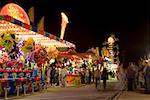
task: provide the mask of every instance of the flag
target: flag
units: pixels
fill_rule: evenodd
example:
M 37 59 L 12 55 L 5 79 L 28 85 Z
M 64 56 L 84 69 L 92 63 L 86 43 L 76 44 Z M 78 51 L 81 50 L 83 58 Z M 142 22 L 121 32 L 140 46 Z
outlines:
M 44 15 L 39 22 L 37 27 L 38 29 L 38 33 L 43 34 L 44 34 Z
M 65 13 L 62 12 L 61 15 L 62 19 L 61 26 L 61 31 L 60 38 L 63 39 L 65 30 L 67 24 L 69 23 L 68 18 L 65 14 Z
M 99 56 L 99 47 L 96 47 L 96 56 Z
M 34 23 L 34 7 L 31 7 L 28 12 L 28 17 L 29 15 L 30 22 Z
M 103 47 L 101 51 L 101 54 L 103 58 L 106 57 L 110 56 L 109 55 L 109 53 L 106 47 Z

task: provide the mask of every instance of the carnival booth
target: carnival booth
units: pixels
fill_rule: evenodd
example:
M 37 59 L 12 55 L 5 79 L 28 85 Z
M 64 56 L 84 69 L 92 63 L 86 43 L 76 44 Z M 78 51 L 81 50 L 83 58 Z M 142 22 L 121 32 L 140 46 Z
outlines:
M 89 69 L 90 67 L 89 65 L 92 61 L 92 56 L 94 56 L 94 54 L 92 53 L 78 53 L 71 49 L 65 52 L 59 52 L 58 57 L 61 57 L 65 59 L 65 65 L 67 66 L 68 72 L 66 79 L 66 82 L 67 86 L 73 86 L 80 85 L 81 83 L 81 73 L 85 71 L 83 70 L 87 68 L 83 68 L 83 65 L 86 65 Z
M 62 60 L 65 66 L 68 71 L 67 72 L 66 81 L 66 85 L 69 86 L 73 86 L 80 85 L 81 81 L 80 83 L 79 67 L 77 66 L 80 64 L 77 64 L 77 59 L 80 59 L 75 55 L 76 53 L 76 51 L 72 49 L 66 49 L 68 50 L 63 50 L 63 53 L 61 49 L 61 52 L 59 52 L 58 57 L 59 58 Z
M 30 22 L 26 13 L 21 7 L 13 3 L 9 3 L 2 8 L 0 14 L 0 66 L 0 96 L 5 95 L 7 98 L 7 94 L 14 94 L 19 95 L 20 92 L 24 93 L 24 94 L 42 89 L 44 84 L 43 81 L 44 80 L 42 76 L 42 68 L 45 61 L 49 60 L 54 57 L 57 56 L 58 52 L 55 48 L 58 47 L 75 48 L 75 45 L 71 43 L 61 39 L 49 33 L 44 31 L 44 33 L 38 33 L 38 29 L 34 26 L 30 25 Z

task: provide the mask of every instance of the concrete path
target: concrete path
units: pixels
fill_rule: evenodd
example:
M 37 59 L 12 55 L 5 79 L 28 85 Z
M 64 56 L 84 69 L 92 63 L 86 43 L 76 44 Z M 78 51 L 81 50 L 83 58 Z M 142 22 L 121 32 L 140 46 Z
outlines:
M 145 94 L 133 91 L 133 92 L 128 91 L 124 91 L 120 96 L 118 99 L 119 100 L 150 100 L 150 94 Z
M 96 89 L 94 84 L 90 85 L 83 86 L 79 87 L 70 87 L 66 88 L 56 87 L 51 87 L 46 90 L 43 90 L 45 91 L 41 93 L 39 92 L 35 93 L 35 94 L 23 97 L 17 98 L 11 98 L 11 100 L 108 100 L 108 98 L 109 98 L 115 94 L 118 90 L 117 91 L 116 87 L 118 84 L 118 82 L 114 81 L 109 81 L 107 85 L 107 89 L 103 91 L 102 84 L 101 82 L 100 89 L 98 90 Z

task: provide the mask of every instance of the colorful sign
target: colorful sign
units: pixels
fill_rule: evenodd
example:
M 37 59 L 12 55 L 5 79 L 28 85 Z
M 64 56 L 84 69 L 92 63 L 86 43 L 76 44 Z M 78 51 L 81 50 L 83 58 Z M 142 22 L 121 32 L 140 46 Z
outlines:
M 105 57 L 109 57 L 109 52 L 106 47 L 103 47 L 101 51 L 101 54 L 103 58 Z
M 30 22 L 28 16 L 24 10 L 23 11 L 23 7 L 22 9 L 19 5 L 12 3 L 10 3 L 6 5 L 1 9 L 0 15 L 7 15 L 11 16 L 16 19 L 23 22 L 23 23 L 27 23 L 26 24 L 30 25 Z
M 66 80 L 67 86 L 71 86 L 80 85 L 81 84 L 80 80 L 81 80 L 79 75 L 67 75 Z

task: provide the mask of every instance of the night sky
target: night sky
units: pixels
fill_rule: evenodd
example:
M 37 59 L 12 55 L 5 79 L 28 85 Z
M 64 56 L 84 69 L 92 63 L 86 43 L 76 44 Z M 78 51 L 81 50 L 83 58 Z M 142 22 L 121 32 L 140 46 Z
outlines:
M 129 1 L 124 2 L 121 0 L 120 1 L 110 0 L 111 1 L 106 0 L 102 2 L 101 0 L 93 0 L 88 1 L 82 0 L 0 0 L 1 2 L 1 6 L 5 5 L 6 3 L 13 2 L 17 3 L 27 11 L 32 6 L 36 7 L 35 8 L 35 24 L 36 26 L 42 16 L 45 16 L 45 31 L 49 32 L 57 36 L 61 36 L 60 35 L 61 15 L 59 14 L 63 11 L 68 15 L 70 23 L 67 26 L 64 39 L 71 42 L 75 44 L 77 48 L 76 49 L 77 52 L 85 52 L 88 48 L 97 46 L 101 48 L 103 43 L 109 35 L 110 33 L 115 32 L 118 38 L 119 38 L 119 42 L 120 50 L 121 54 L 124 53 L 126 59 L 131 60 L 135 60 L 140 57 L 141 57 L 150 53 L 150 34 L 149 27 L 150 10 L 148 0 L 147 1 L 139 2 L 138 1 L 134 2 L 127 2 Z

